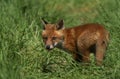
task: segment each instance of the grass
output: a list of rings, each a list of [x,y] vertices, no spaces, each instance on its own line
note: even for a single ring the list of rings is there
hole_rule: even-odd
[[[0,11],[1,9],[0,16],[0,79],[119,79],[120,77],[120,57],[119,59],[120,53],[119,54],[120,44],[120,11],[120,4],[119,0],[106,0],[102,1],[98,0],[60,0],[62,1],[54,0],[50,1],[46,0],[19,0],[21,1],[15,0],[0,0]],[[92,63],[88,66],[81,66],[83,65],[75,62],[72,62],[73,60],[70,54],[67,53],[58,49],[55,49],[49,52],[45,50],[41,37],[42,26],[40,21],[40,17],[43,17],[50,22],[54,23],[61,18],[64,19],[66,28],[67,27],[72,27],[81,24],[93,22],[98,23],[105,25],[105,28],[109,30],[110,32],[111,40],[110,38],[110,43],[108,49],[106,53],[106,57],[104,61],[104,65],[100,67],[95,65],[94,63],[94,59],[93,55],[91,55],[91,59]]]

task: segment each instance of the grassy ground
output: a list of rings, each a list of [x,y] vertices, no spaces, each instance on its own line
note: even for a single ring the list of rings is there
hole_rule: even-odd
[[[17,0],[0,0],[0,79],[120,79],[120,51],[119,53],[120,47],[120,11],[119,6],[120,8],[120,4],[119,0],[50,0]],[[94,62],[94,57],[95,56],[91,55],[91,62],[90,66],[84,66],[80,64],[71,62],[73,61],[73,60],[70,54],[67,53],[58,49],[55,49],[50,52],[46,51],[43,44],[41,37],[42,25],[41,27],[40,17],[44,17],[47,20],[53,23],[62,18],[65,22],[65,26],[68,27],[72,27],[76,25],[93,22],[96,22],[105,25],[106,29],[110,31],[111,36],[110,43],[108,49],[106,53],[106,57],[104,61],[104,65],[100,67],[95,65]]]

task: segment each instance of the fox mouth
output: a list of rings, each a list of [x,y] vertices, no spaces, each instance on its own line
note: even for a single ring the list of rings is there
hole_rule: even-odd
[[[47,49],[47,48],[45,49],[49,51],[52,50],[54,48],[50,49]]]

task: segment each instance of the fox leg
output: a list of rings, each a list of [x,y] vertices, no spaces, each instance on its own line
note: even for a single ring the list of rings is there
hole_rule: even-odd
[[[83,61],[82,60],[82,56],[77,53],[73,53],[72,55],[74,60],[75,60],[79,62]]]
[[[96,45],[96,54],[95,52],[96,64],[98,65],[102,65],[102,63],[104,56],[106,48],[105,42],[103,41],[98,41]]]
[[[85,50],[82,54],[82,62],[87,63],[91,62],[90,61],[90,51],[89,50]]]

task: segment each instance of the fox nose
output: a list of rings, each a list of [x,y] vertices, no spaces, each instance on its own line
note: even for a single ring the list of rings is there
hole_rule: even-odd
[[[49,50],[54,48],[53,45],[46,45],[46,49],[48,49]]]
[[[47,44],[46,49],[50,49],[50,45],[48,45]]]

